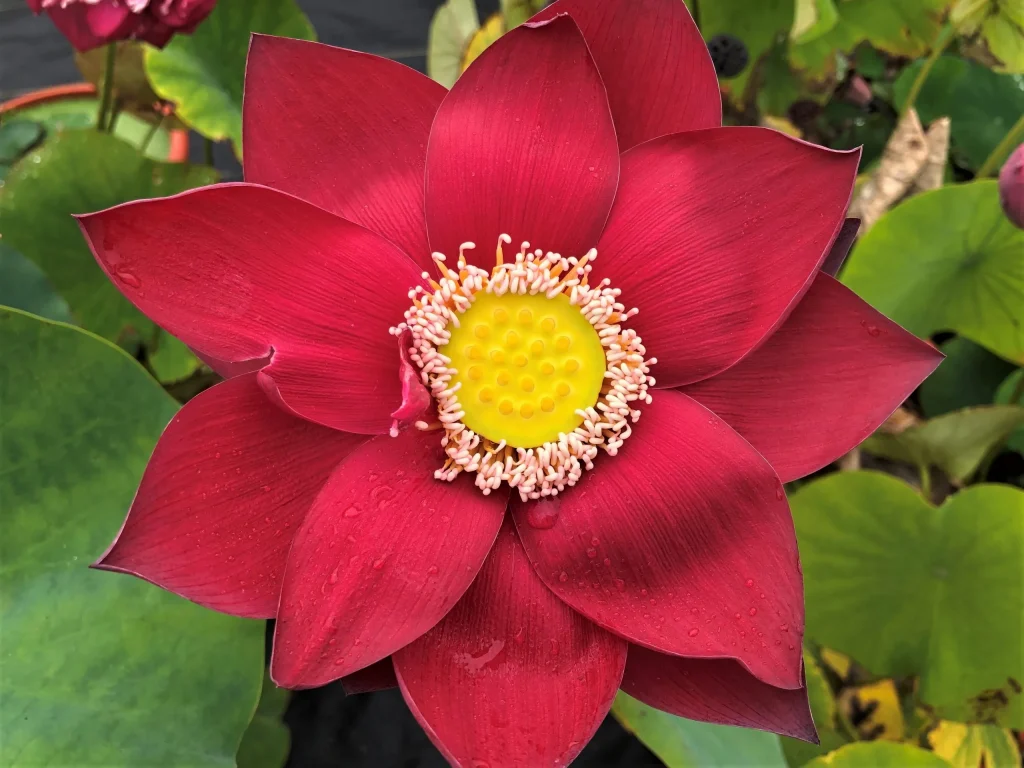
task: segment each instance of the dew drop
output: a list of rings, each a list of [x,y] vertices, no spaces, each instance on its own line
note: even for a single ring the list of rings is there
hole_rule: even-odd
[[[620,592],[625,590],[625,582],[621,579],[617,578],[612,581]]]
[[[569,577],[567,573],[563,571],[559,574],[559,581],[563,583],[567,582]]]
[[[344,511],[343,516],[349,518],[357,516],[361,513],[361,509],[355,505],[350,506]]]
[[[386,559],[386,555],[374,561],[372,566],[374,570],[381,570],[384,566]]]
[[[746,587],[751,588],[754,586],[754,580],[749,578],[746,582]]]
[[[432,565],[427,569],[427,573],[430,575],[436,575],[439,571],[438,567],[436,565]]]
[[[137,276],[129,272],[121,271],[114,273],[123,283],[132,288],[140,288],[141,283]]]
[[[757,614],[757,610],[756,607],[751,607],[748,612],[749,615],[753,617]]]
[[[540,530],[544,530],[552,528],[557,521],[559,513],[559,501],[541,501],[531,506],[527,513],[527,522],[530,527]]]
[[[597,550],[593,548],[588,548],[586,551],[588,558],[593,559],[597,557]]]
[[[689,630],[688,635],[690,637],[696,637],[699,633],[699,629],[697,628],[693,628]]]
[[[603,564],[606,566],[610,566],[611,564],[611,560],[610,558],[606,558],[603,560]]]
[[[338,572],[336,568],[330,575],[329,580],[329,584],[336,584],[338,581]]]
[[[784,623],[780,626],[780,630],[784,632],[788,631],[789,628],[788,624]]]

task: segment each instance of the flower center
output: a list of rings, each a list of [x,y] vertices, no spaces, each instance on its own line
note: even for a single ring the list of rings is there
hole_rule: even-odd
[[[583,409],[594,406],[600,393],[606,367],[604,349],[595,329],[563,293],[549,298],[542,294],[504,294],[482,293],[461,317],[459,327],[451,329],[450,341],[438,350],[451,359],[452,382],[460,385],[459,398],[464,414],[461,421],[476,433],[496,443],[503,441],[514,447],[532,448],[557,439],[560,433],[569,433],[583,422]]]
[[[594,248],[580,259],[534,249],[524,242],[512,262],[506,264],[501,246],[512,241],[502,234],[496,250],[496,265],[490,272],[466,263],[465,252],[475,244],[463,243],[455,270],[447,266],[444,254],[432,254],[442,277],[436,282],[424,273],[433,291],[418,287],[409,293],[413,304],[393,333],[401,337],[407,330],[413,342],[408,354],[437,404],[438,420],[433,424],[417,422],[417,428],[443,430],[442,444],[449,459],[434,477],[450,481],[463,472],[476,472],[476,484],[486,494],[504,482],[518,489],[523,499],[551,496],[576,483],[601,450],[614,457],[641,413],[632,404],[651,401],[647,390],[654,385],[645,349],[635,332],[622,326],[637,310],[626,311],[608,280],[589,285],[590,261],[597,257]]]

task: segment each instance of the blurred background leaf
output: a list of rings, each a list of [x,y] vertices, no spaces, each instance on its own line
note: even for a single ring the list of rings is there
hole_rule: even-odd
[[[1024,363],[1024,231],[1015,228],[1005,217],[1000,207],[997,181],[986,180],[940,188],[911,198],[884,215],[853,249],[842,274],[842,281],[877,309],[918,336],[927,337],[938,331],[953,330],[1012,362]]]
[[[176,35],[164,49],[147,48],[145,59],[145,70],[154,90],[164,99],[174,102],[178,117],[204,136],[215,141],[230,139],[239,158],[242,150],[242,94],[246,59],[251,35],[255,33],[314,40],[315,33],[309,21],[293,0],[220,0],[209,16],[191,35]]]
[[[1010,435],[1024,425],[1024,408],[1014,405],[993,405],[972,407],[947,413],[893,434],[878,432],[867,439],[862,445],[864,451],[921,467],[933,466],[942,470],[954,484],[961,485],[971,478],[988,456],[1006,442]]]
[[[633,733],[669,768],[730,768],[741,765],[757,766],[761,768],[783,768],[786,764],[778,736],[763,731],[711,724],[684,719],[650,707],[620,691],[613,704],[612,713],[627,730]]]
[[[0,450],[0,495],[5,503],[0,522],[0,592],[3,598],[4,673],[0,679],[0,722],[8,764],[22,766],[102,766],[133,768],[144,765],[232,766],[239,741],[256,704],[263,667],[264,623],[222,616],[128,576],[88,569],[116,536],[154,443],[178,407],[132,358],[108,342],[86,332],[9,309],[0,309],[0,348],[19,365],[0,365],[0,395],[6,420]]]
[[[70,310],[67,304],[55,291],[39,267],[0,239],[0,305],[22,310],[52,320],[68,323],[72,322]]]
[[[110,135],[90,130],[64,132],[49,139],[43,146],[23,158],[10,172],[0,193],[0,227],[5,241],[39,266],[54,288],[66,301],[77,324],[108,339],[123,340],[130,331],[148,341],[156,327],[121,295],[117,288],[96,263],[72,215],[88,213],[136,199],[170,195],[218,180],[215,170],[201,166],[159,163],[143,157],[131,146]]]
[[[852,656],[874,674],[884,676],[920,676],[920,700],[943,718],[967,722],[995,722],[1019,729],[1024,722],[1024,702],[1018,681],[1024,680],[1024,628],[1016,618],[1024,614],[1024,582],[1020,577],[1020,554],[1024,547],[1024,490],[993,484],[975,485],[946,499],[935,509],[909,486],[892,476],[876,472],[842,472],[803,485],[791,498],[805,580],[808,638]]]
[[[806,768],[949,768],[950,764],[940,756],[911,745],[880,741],[878,742],[863,742],[847,745],[832,754],[820,757],[806,764]]]
[[[954,155],[964,167],[977,171],[1024,111],[1024,76],[998,74],[981,65],[945,54],[936,61],[915,101],[915,106],[922,120],[926,123],[943,116],[951,117],[951,139]],[[917,60],[905,68],[893,83],[894,106],[901,111],[913,83],[924,63]]]
[[[237,756],[237,768],[282,768],[287,761],[290,743],[289,730],[282,720],[290,698],[291,692],[276,686],[267,674],[264,678],[262,690],[257,709],[243,737]]]
[[[928,735],[928,741],[935,753],[945,759],[955,768],[978,768],[982,766],[989,768],[1000,768],[1020,765],[1021,758],[1016,741],[1008,730],[989,725],[969,725],[942,720]]]

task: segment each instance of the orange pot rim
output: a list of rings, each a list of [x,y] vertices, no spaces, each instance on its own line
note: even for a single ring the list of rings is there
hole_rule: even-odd
[[[0,102],[0,115],[43,103],[97,95],[96,87],[90,83],[74,83],[48,87],[29,92],[4,102]],[[178,163],[187,162],[189,146],[188,132],[180,129],[169,130],[169,148],[167,161]]]

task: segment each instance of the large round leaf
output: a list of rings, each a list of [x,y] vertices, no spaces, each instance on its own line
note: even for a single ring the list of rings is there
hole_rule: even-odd
[[[235,753],[259,695],[263,656],[264,624],[216,614],[131,577],[88,569],[116,535],[153,445],[177,406],[135,361],[113,345],[86,332],[9,309],[0,309],[0,401],[3,407],[3,439],[0,443],[0,497],[4,501],[0,525],[0,588],[3,629],[0,719],[5,764],[21,766],[187,766],[194,768],[233,766]]]
[[[978,169],[1024,111],[1024,77],[998,74],[984,66],[953,56],[944,56],[935,62],[914,104],[922,121],[928,123],[942,116],[951,117],[951,144],[956,157],[970,168]],[[902,109],[910,90],[924,63],[919,59],[903,70],[892,86],[896,107]]]
[[[782,768],[786,766],[778,736],[764,731],[698,722],[675,716],[648,706],[620,691],[613,704],[612,713],[627,730],[633,733],[670,768],[731,768],[742,765],[757,766],[761,768]]]
[[[940,188],[917,196],[891,210],[858,242],[845,267],[841,280],[876,308],[918,336],[926,337],[940,330],[953,330],[1013,362],[1024,361],[1024,231],[1015,228],[1000,210],[997,181],[987,180]]]
[[[937,755],[909,744],[899,744],[882,741],[849,744],[832,753],[817,758],[806,764],[803,768],[950,768],[950,764]]]
[[[10,172],[0,193],[0,231],[5,241],[36,263],[44,272],[59,294],[67,301],[78,324],[108,339],[117,340],[129,326],[148,339],[154,325],[127,301],[97,265],[72,215],[92,212],[135,199],[166,196],[216,181],[216,172],[206,167],[160,163],[141,157],[135,148],[109,135],[90,130],[65,132],[48,139],[41,148],[25,156]]]
[[[175,103],[177,116],[205,136],[214,140],[231,139],[237,155],[241,157],[242,135],[242,99],[246,60],[251,34],[256,33],[311,40],[316,38],[312,26],[293,0],[219,0],[212,13],[191,35],[178,35],[163,49],[148,48],[145,58],[145,69],[154,90],[162,97]]]
[[[791,499],[805,578],[808,637],[849,655],[880,676],[920,675],[920,698],[941,717],[968,722],[997,722],[1018,729],[1024,722],[1022,627],[1019,616],[1024,615],[1024,581],[1021,577],[1021,553],[1024,549],[1024,492],[1006,485],[976,485],[949,498],[936,510],[910,487],[892,476],[871,472],[837,473],[802,487]]]

